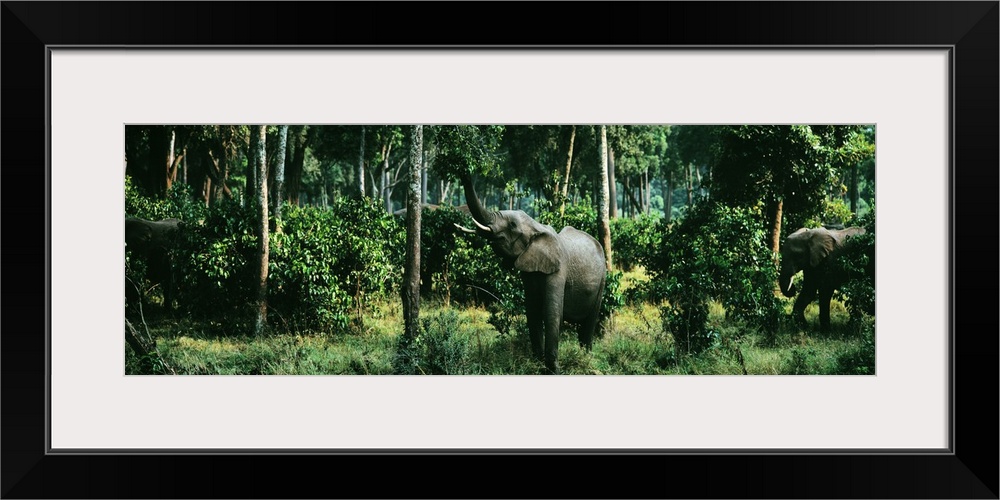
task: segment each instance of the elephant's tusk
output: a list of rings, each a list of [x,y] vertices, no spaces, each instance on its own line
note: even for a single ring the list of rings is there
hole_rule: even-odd
[[[453,223],[455,227],[464,232],[472,234],[475,234],[475,231],[460,225],[456,223]]]
[[[480,229],[487,232],[492,232],[492,229],[487,226],[481,224],[473,217],[472,219],[475,225]]]
[[[791,279],[789,279],[789,284],[785,290],[787,292],[788,292],[792,289],[794,281]]]

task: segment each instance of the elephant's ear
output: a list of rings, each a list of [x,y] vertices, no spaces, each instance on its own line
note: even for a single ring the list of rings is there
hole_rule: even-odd
[[[555,234],[544,232],[540,232],[533,237],[524,252],[515,260],[515,267],[519,270],[525,272],[539,272],[547,274],[551,274],[557,272],[560,267],[560,258],[559,243]]]
[[[810,267],[816,267],[834,250],[836,243],[835,238],[826,230],[814,230],[810,238]]]
[[[141,246],[148,243],[152,238],[152,229],[145,221],[135,220],[126,220],[125,235],[126,245]]]

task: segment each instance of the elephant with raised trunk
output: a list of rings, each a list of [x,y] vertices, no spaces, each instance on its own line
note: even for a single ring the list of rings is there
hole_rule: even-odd
[[[824,332],[830,329],[830,302],[835,290],[847,281],[848,274],[838,261],[849,244],[849,240],[854,236],[866,233],[862,227],[850,227],[845,229],[801,228],[787,236],[781,249],[781,263],[779,279],[779,286],[785,297],[794,297],[797,291],[792,279],[799,271],[803,271],[802,290],[794,303],[792,315],[795,321],[801,326],[805,326],[804,309],[819,295],[819,310],[820,330]]]
[[[457,226],[465,232],[478,234],[488,240],[495,252],[503,261],[504,266],[520,271],[525,293],[526,315],[533,354],[544,363],[549,373],[559,373],[558,345],[562,321],[578,323],[579,343],[589,350],[601,317],[600,311],[606,276],[605,256],[601,245],[593,236],[568,226],[557,233],[551,226],[539,223],[521,210],[486,211],[475,193],[471,176],[465,174],[462,179],[469,210],[477,230]]]

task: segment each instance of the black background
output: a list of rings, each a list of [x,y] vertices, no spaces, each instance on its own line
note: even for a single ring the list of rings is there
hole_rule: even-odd
[[[998,267],[998,76],[998,2],[709,2],[705,3],[649,2],[466,3],[188,2],[2,2],[2,167],[3,262],[28,275],[8,273],[2,287],[2,494],[4,498],[514,498],[998,498]],[[855,46],[954,46],[954,146],[952,222],[953,250],[954,454],[685,454],[681,455],[496,453],[484,454],[413,453],[340,455],[214,454],[147,454],[45,455],[45,367],[47,252],[45,70],[47,45],[154,45],[158,46],[343,45],[512,45]]]

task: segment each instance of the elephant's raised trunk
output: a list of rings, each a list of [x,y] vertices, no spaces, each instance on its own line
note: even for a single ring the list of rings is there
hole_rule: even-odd
[[[473,181],[470,175],[466,173],[462,175],[462,181],[470,213],[474,221],[479,228],[485,231],[490,231],[489,226],[493,221],[493,214],[485,210],[479,200],[474,188]]]

